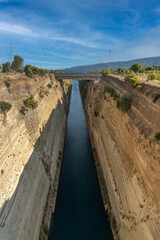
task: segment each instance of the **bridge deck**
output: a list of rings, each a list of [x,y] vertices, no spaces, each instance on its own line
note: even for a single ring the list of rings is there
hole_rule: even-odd
[[[88,80],[100,80],[100,79],[102,75],[103,74],[95,73],[97,74],[84,73],[86,74],[78,73],[62,73],[58,74],[54,74],[56,79],[58,80],[65,79],[73,79]]]

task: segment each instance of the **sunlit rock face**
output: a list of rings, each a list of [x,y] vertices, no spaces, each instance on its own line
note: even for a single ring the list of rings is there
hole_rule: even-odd
[[[17,74],[13,75],[4,75],[0,82],[0,101],[5,101],[11,105],[10,111],[0,112],[0,239],[7,240],[11,239],[15,240],[32,239],[38,240],[43,216],[50,185],[53,185],[57,167],[57,162],[59,157],[59,153],[63,151],[63,146],[65,134],[67,109],[69,104],[68,87],[66,88],[65,81],[60,82],[55,80],[54,75],[37,76],[33,78],[29,78],[22,74]],[[33,95],[37,104],[35,108],[25,106],[24,100]],[[48,215],[48,225],[52,211],[54,203],[51,203]],[[5,82],[9,82],[8,88]]]
[[[85,99],[84,104],[89,131],[93,148],[95,148],[101,165],[110,200],[111,205],[110,209],[115,220],[111,223],[115,235],[115,239],[129,240],[145,239],[143,240],[160,239],[160,219],[159,215],[160,211],[159,205],[160,195],[160,141],[155,138],[155,134],[160,131],[160,99],[157,98],[160,88],[152,83],[152,85],[142,84],[142,90],[135,89],[131,88],[130,84],[122,78],[112,76],[102,77],[101,82],[89,82]],[[121,111],[117,106],[115,97],[104,89],[107,87],[112,88],[118,96],[125,96],[131,100],[131,108],[126,112]]]

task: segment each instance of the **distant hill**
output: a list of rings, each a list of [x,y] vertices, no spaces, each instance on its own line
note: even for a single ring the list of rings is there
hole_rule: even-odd
[[[128,61],[123,61],[107,63],[103,63],[88,65],[81,66],[77,66],[69,68],[64,69],[61,71],[68,73],[84,73],[92,71],[97,71],[95,70],[102,71],[100,70],[111,68],[116,70],[117,69],[120,67],[125,68],[129,68],[135,63],[139,63],[143,66],[151,66],[155,65],[160,66],[160,57],[150,57],[146,58],[136,59]]]

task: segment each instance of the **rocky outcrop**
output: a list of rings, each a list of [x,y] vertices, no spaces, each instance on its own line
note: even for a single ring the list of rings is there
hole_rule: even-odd
[[[65,85],[65,81],[56,81],[53,75],[37,76],[32,79],[22,75],[4,75],[0,82],[0,101],[9,103],[11,107],[9,111],[1,111],[0,116],[0,240],[7,240],[11,239],[16,240],[35,240],[39,239],[40,226],[41,228],[41,238],[47,234],[50,218],[54,205],[53,198],[54,185],[57,168],[59,168],[62,153],[66,127],[66,117],[69,101],[68,94]],[[32,108],[24,105],[24,100],[31,96],[34,96],[34,101],[38,103]]]
[[[129,240],[135,240],[139,239],[144,240],[156,240],[160,239],[160,210],[159,206],[160,196],[160,141],[155,138],[155,134],[160,132],[160,90],[158,87],[145,84],[142,85],[142,92],[137,89],[132,89],[129,83],[117,77],[109,76],[104,78],[99,82],[89,82],[84,106],[91,140],[93,149],[96,153],[101,167],[104,178],[105,185],[107,186],[109,199],[105,207],[109,209],[109,201],[111,205],[110,210],[112,217],[112,227],[115,239]],[[131,100],[131,108],[126,112],[117,107],[116,100],[117,96],[124,96]],[[110,93],[110,89],[114,90],[114,95]],[[106,92],[106,86],[109,90]]]

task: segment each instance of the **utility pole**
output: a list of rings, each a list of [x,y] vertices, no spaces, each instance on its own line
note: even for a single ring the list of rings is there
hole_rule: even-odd
[[[109,62],[109,68],[110,70],[111,57],[111,50],[109,50],[108,54],[109,52],[108,56],[109,60],[108,58]]]
[[[46,52],[44,55],[45,67],[46,70]]]

